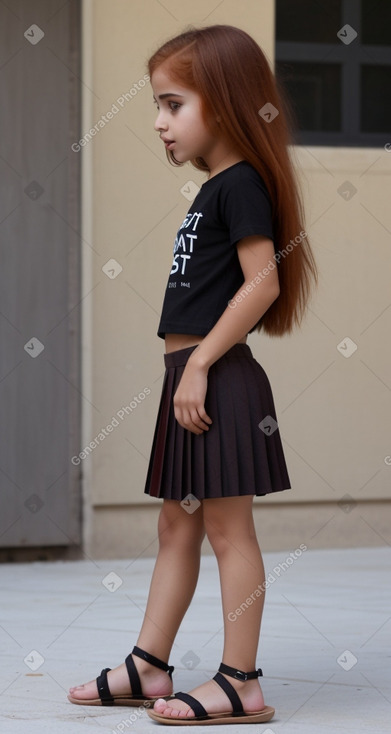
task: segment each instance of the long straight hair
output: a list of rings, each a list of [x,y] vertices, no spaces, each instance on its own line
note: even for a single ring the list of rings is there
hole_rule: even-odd
[[[260,47],[245,31],[229,25],[214,25],[200,29],[192,28],[169,40],[152,55],[148,62],[148,70],[151,78],[154,71],[163,64],[166,72],[175,82],[200,94],[203,119],[210,130],[216,133],[217,117],[219,134],[234,147],[240,155],[256,169],[264,180],[271,199],[275,252],[281,255],[276,259],[281,292],[254,328],[275,337],[291,332],[294,326],[300,324],[309,298],[311,287],[317,280],[317,268],[303,223],[303,208],[300,191],[288,147],[293,141],[292,111],[286,96],[280,88]],[[209,171],[207,164],[201,157],[190,161],[198,170]],[[172,151],[166,151],[170,162],[175,165],[183,165],[176,160]],[[258,113],[266,105],[273,105],[265,108],[266,116]]]

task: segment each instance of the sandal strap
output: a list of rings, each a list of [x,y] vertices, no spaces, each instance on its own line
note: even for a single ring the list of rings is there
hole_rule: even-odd
[[[135,646],[132,652],[127,657],[125,661],[133,697],[134,696],[143,696],[140,678],[137,669],[131,655],[135,655],[145,660],[149,663],[165,671],[171,678],[174,667],[167,664],[154,656]],[[96,680],[99,696],[103,706],[107,706],[114,705],[115,700],[110,691],[108,683],[107,674],[112,668],[106,668],[101,671],[100,677],[99,675]]]
[[[197,719],[204,718],[210,718],[207,712],[200,702],[188,693],[179,692],[174,694],[174,698],[181,700],[186,703],[192,708]]]
[[[251,679],[255,679],[260,676],[263,676],[263,671],[259,668],[258,670],[246,673],[223,663],[222,662],[219,668],[219,672],[234,678],[241,681],[246,681]]]
[[[174,670],[174,666],[170,666],[165,662],[136,646],[134,646],[131,654],[139,657],[143,659],[152,665],[168,673],[169,677],[172,678],[172,674]]]
[[[237,692],[227,679],[219,672],[213,678],[223,690],[227,696],[232,706],[232,711],[233,715],[243,714],[244,710],[239,696]]]
[[[230,676],[243,681],[256,678],[263,675],[262,670],[253,671],[249,673],[245,673],[236,669],[221,663],[219,670],[212,679],[220,686],[227,696],[232,706],[232,716],[239,716],[244,714],[243,706],[240,698],[236,690],[224,676],[223,673]],[[194,712],[195,716],[198,720],[202,718],[210,718],[207,712],[200,702],[188,693],[181,692],[173,694],[173,697],[183,701],[191,707]]]
[[[108,685],[107,674],[111,669],[110,668],[106,668],[101,671],[100,677],[99,675],[96,680],[98,691],[98,693],[102,703],[102,706],[110,706],[114,705],[114,698],[111,693]]]
[[[132,694],[134,696],[143,696],[139,675],[132,657],[132,653],[130,653],[125,660],[127,670],[131,688]]]

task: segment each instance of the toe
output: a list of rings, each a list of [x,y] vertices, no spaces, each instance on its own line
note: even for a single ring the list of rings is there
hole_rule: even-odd
[[[69,692],[72,697],[76,699],[83,700],[97,698],[98,694],[97,692],[96,683],[92,682],[93,683],[84,684],[70,688]]]
[[[167,706],[167,704],[165,700],[161,698],[160,698],[156,700],[153,707],[154,710],[159,713],[163,713],[165,709]]]
[[[167,717],[186,718],[190,718],[194,717],[194,711],[190,708],[186,709],[179,709],[171,705],[167,705],[167,701],[163,699],[158,699],[154,705],[154,710],[158,713]]]
[[[77,694],[84,690],[84,686],[82,685],[78,685],[80,686],[73,687],[69,689],[69,693],[73,696],[77,698],[78,697]]]
[[[174,717],[183,717],[184,712],[177,709],[173,707],[167,707],[164,713],[165,716]]]

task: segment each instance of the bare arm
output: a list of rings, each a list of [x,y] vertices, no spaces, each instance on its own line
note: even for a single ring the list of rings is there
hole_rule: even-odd
[[[271,239],[258,236],[249,236],[241,240],[237,245],[238,255],[245,280],[216,324],[191,354],[174,397],[175,417],[181,425],[197,434],[201,434],[213,422],[205,411],[204,404],[207,386],[207,374],[211,365],[247,334],[267,310],[279,294],[277,267],[264,276],[260,283],[256,284],[255,279],[267,265],[274,255],[274,246]],[[247,295],[241,297],[240,293],[245,290]]]

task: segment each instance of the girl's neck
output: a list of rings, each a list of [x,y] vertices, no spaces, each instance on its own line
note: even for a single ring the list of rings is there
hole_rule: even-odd
[[[236,153],[230,153],[225,156],[212,164],[208,163],[210,170],[208,180],[224,170],[241,161],[244,160],[240,154]]]

